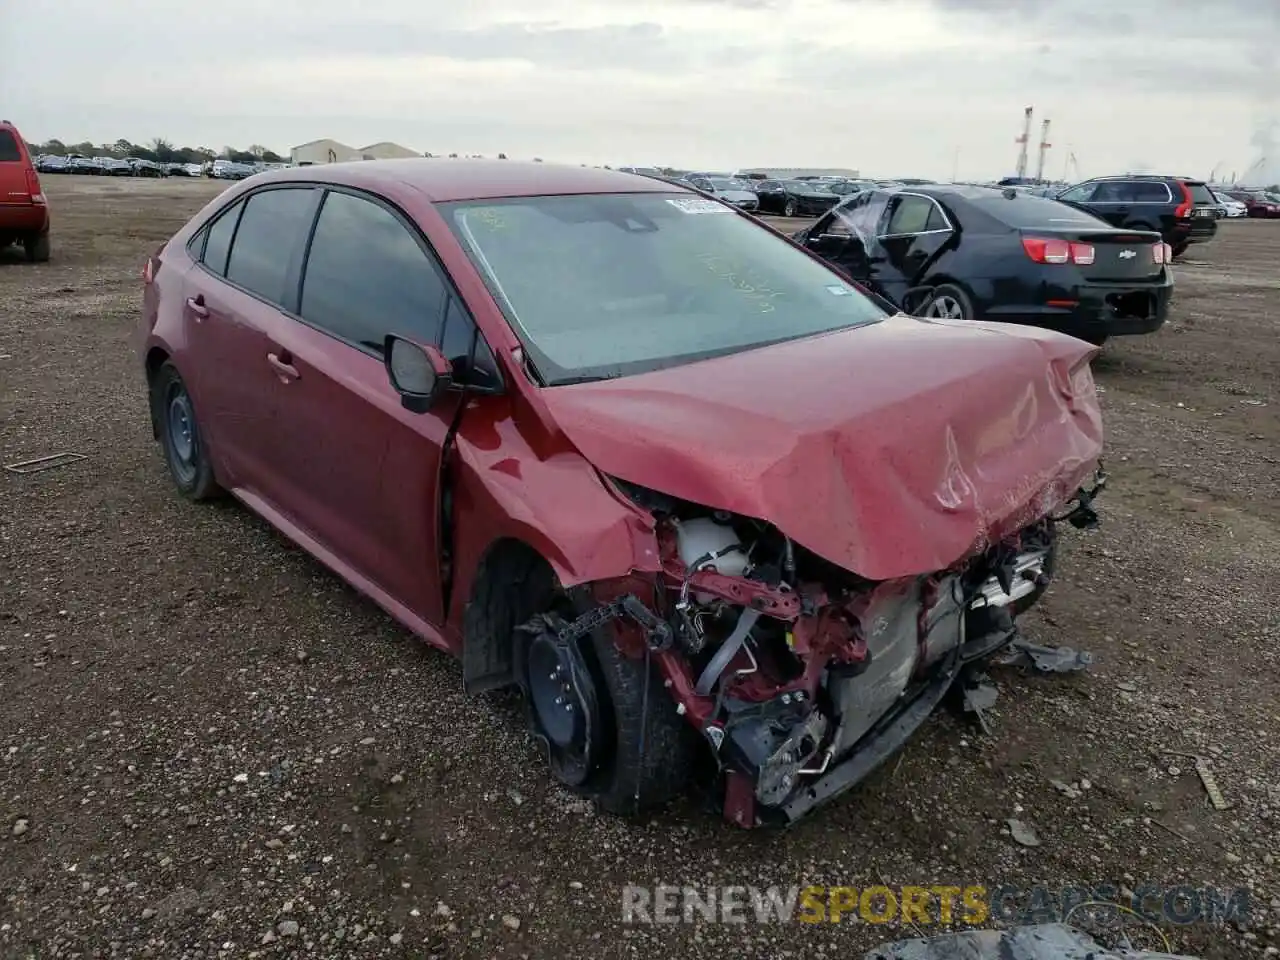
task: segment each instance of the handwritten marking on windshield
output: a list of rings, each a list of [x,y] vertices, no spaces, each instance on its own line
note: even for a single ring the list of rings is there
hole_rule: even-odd
[[[699,254],[697,259],[716,277],[724,281],[744,295],[746,299],[755,301],[761,313],[775,312],[776,307],[772,300],[784,296],[781,292],[772,289],[766,285],[753,283],[737,274],[731,265],[727,264],[719,257],[713,254]]]

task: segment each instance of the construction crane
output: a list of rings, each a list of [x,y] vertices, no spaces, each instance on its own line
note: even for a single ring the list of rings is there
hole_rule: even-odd
[[[1048,150],[1050,149],[1051,145],[1048,139],[1050,127],[1050,119],[1043,119],[1041,137],[1039,145],[1036,179],[1039,183],[1044,181],[1044,173]]]
[[[1034,106],[1027,106],[1024,111],[1024,126],[1022,135],[1016,141],[1020,146],[1015,175],[1019,180],[1025,179],[1027,170],[1029,139],[1032,125]]]

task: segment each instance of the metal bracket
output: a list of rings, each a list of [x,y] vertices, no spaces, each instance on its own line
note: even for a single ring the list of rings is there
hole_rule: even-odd
[[[82,460],[87,459],[87,455],[69,452],[63,452],[25,461],[5,465],[4,469],[9,472],[22,475],[35,473],[64,466]]]
[[[647,643],[652,650],[667,650],[673,643],[673,632],[670,625],[659,617],[633,594],[628,594],[590,610],[560,629],[557,634],[558,639],[565,642],[573,642],[584,637],[612,620],[627,616],[645,629]]]
[[[1086,651],[1077,651],[1069,647],[1050,647],[1031,643],[1021,638],[1017,638],[1010,644],[1008,653],[998,661],[1001,665],[1030,667],[1040,673],[1062,673],[1080,671],[1092,665],[1094,661],[1093,655]]]

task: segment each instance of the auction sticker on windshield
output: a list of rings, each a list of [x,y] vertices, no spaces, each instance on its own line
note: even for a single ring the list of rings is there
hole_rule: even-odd
[[[689,214],[723,213],[728,214],[733,212],[731,208],[712,200],[694,197],[667,198],[667,202],[683,212]]]

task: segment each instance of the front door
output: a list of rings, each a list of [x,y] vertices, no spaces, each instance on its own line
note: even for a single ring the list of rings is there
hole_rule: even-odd
[[[889,201],[889,195],[882,191],[874,190],[863,192],[841,203],[822,217],[809,229],[805,242],[808,248],[854,280],[883,295],[884,291],[878,283],[883,256],[877,242],[878,227]]]
[[[384,366],[384,337],[393,332],[423,344],[438,345],[450,293],[443,271],[415,228],[388,206],[365,194],[331,189],[321,207],[301,283],[299,318],[276,336],[277,356],[287,357],[289,384],[279,391],[277,422],[280,433],[279,461],[294,521],[340,561],[428,623],[442,623],[438,484],[443,447],[461,401],[459,394],[421,414],[408,411],[391,385]]]

